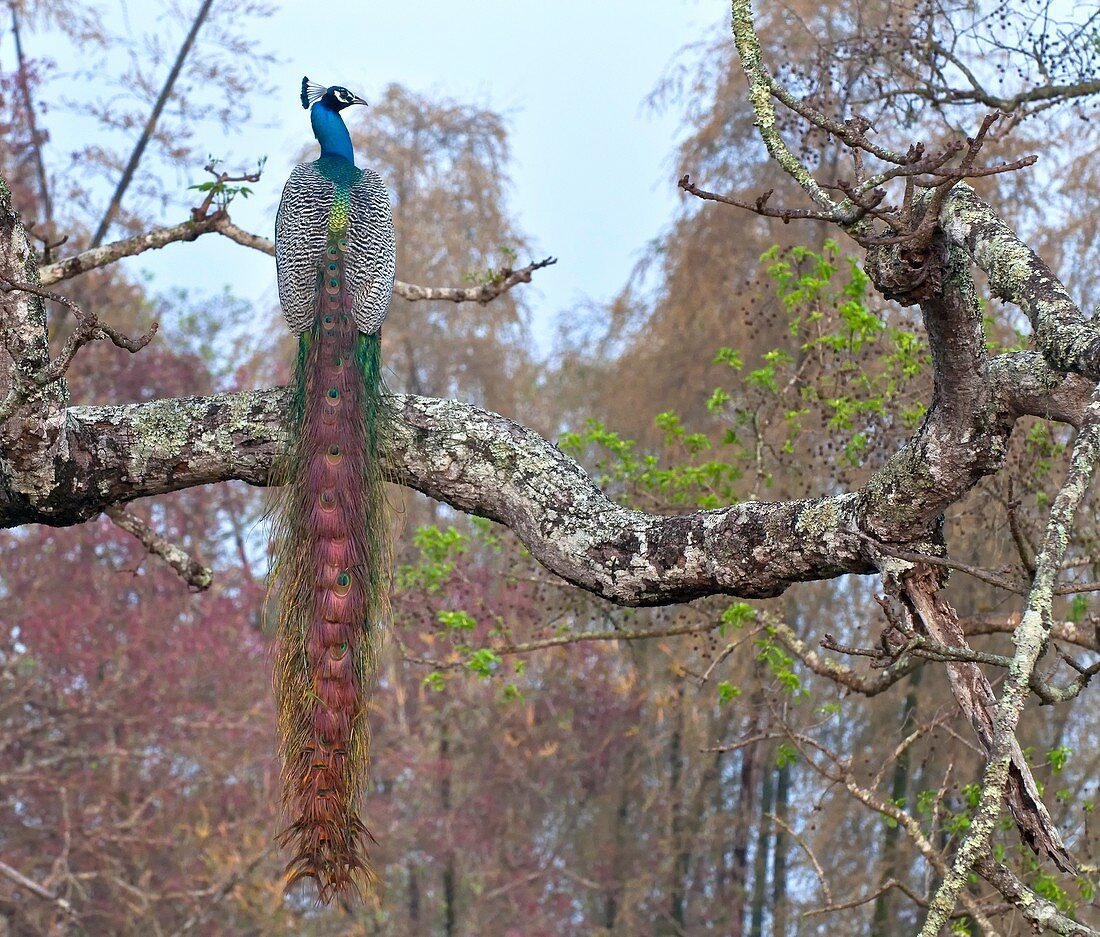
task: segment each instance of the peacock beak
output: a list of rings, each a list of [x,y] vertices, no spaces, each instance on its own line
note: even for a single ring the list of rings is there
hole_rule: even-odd
[[[357,95],[353,95],[353,98],[351,104],[358,104],[366,106],[369,106],[367,101]]]

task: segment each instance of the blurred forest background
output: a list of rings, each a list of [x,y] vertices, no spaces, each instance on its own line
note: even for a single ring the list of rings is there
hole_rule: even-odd
[[[0,878],[0,934],[155,935],[768,935],[912,933],[935,875],[900,829],[821,773],[829,758],[792,746],[785,726],[849,761],[865,787],[916,815],[930,840],[944,848],[965,830],[984,758],[955,706],[941,664],[928,663],[881,693],[870,665],[816,648],[826,633],[842,644],[874,644],[882,624],[871,577],[797,586],[779,600],[749,603],[712,599],[661,609],[620,609],[552,579],[503,531],[401,490],[392,492],[398,532],[392,623],[372,713],[373,763],[365,800],[383,887],[361,907],[317,909],[305,892],[282,898],[280,856],[272,845],[279,799],[265,596],[264,492],[235,483],[177,493],[134,510],[216,572],[212,588],[197,594],[105,517],[73,529],[26,527],[0,536],[0,860],[69,902],[73,912]],[[828,240],[830,232],[684,199],[613,300],[563,311],[552,349],[537,345],[522,288],[486,306],[393,301],[383,338],[393,389],[469,400],[533,427],[576,457],[617,501],[667,514],[742,500],[833,493],[859,484],[919,423],[931,391],[919,321],[870,292],[854,245]],[[179,219],[212,144],[197,131],[263,91],[268,56],[248,35],[263,7],[243,0],[215,1],[117,213],[103,214],[199,3],[184,6],[159,50],[127,50],[125,113],[105,92],[101,138],[63,156],[47,144],[66,104],[40,95],[56,32],[92,57],[114,42],[88,6],[31,0],[5,9],[5,29],[20,29],[19,57],[0,60],[0,171],[33,231],[61,253]],[[941,42],[1006,92],[1056,75],[1069,82],[1092,69],[1098,41],[1094,10],[987,0],[788,0],[759,5],[759,29],[786,78],[831,113],[865,113],[895,148],[973,131],[988,107],[915,93],[914,51]],[[509,119],[480,105],[393,87],[349,118],[359,158],[389,181],[399,233],[399,279],[426,285],[464,285],[531,249],[511,209]],[[116,403],[271,385],[286,379],[293,346],[276,310],[228,294],[164,293],[158,284],[110,267],[75,278],[64,292],[125,331],[163,323],[156,341],[134,358],[99,342],[68,373],[75,402]],[[1033,109],[986,145],[999,158],[1042,154],[1033,170],[981,180],[978,189],[1090,306],[1100,297],[1100,247],[1088,205],[1100,198],[1098,114],[1088,96]],[[651,106],[679,116],[683,134],[669,154],[668,187],[686,171],[720,192],[792,194],[757,140],[734,49],[722,25],[670,63],[654,61]],[[1093,809],[1100,747],[1085,703],[1029,709],[1021,732],[1048,805],[1086,871],[1068,883],[1021,848],[1009,822],[997,842],[1037,891],[1096,925]],[[1034,549],[1070,433],[1047,422],[1025,421],[1005,468],[944,518],[953,557],[979,567],[1021,569]],[[979,648],[1002,651],[1020,597],[956,573],[949,593]],[[1098,650],[1091,597],[1065,596],[1060,614],[1085,649]],[[1087,510],[1070,553],[1085,579],[1098,580],[1095,510]],[[1015,310],[987,304],[990,346],[1020,345]],[[827,168],[840,152],[827,138],[800,135],[802,155]],[[807,648],[850,669],[841,681],[804,665]],[[205,82],[224,93],[189,101],[185,90]],[[58,342],[72,325],[51,308]],[[895,746],[918,726],[922,735],[899,755]],[[228,266],[243,248],[218,244]]]

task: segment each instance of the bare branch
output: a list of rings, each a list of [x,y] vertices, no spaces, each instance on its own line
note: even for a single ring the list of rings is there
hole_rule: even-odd
[[[943,876],[947,871],[947,865],[943,856],[924,833],[918,820],[902,808],[860,783],[851,769],[851,765],[829,749],[806,735],[788,731],[788,738],[804,758],[807,764],[824,777],[843,786],[853,797],[873,810],[895,821],[911,840],[919,852],[937,873]],[[995,929],[973,895],[965,893],[959,898],[966,910],[988,934],[997,934]],[[812,756],[814,751],[824,756],[830,764]]]
[[[134,536],[145,548],[149,553],[159,557],[178,573],[196,591],[204,591],[211,585],[213,577],[212,570],[194,559],[180,547],[156,532],[138,516],[117,505],[106,508],[104,513],[121,529]]]
[[[1036,929],[1048,930],[1064,937],[1100,937],[1100,932],[1065,915],[1050,901],[1038,895],[1017,878],[1013,872],[987,854],[979,858],[974,869],[1001,893]]]
[[[172,243],[192,241],[205,234],[218,233],[244,246],[274,256],[274,241],[248,232],[238,226],[221,210],[174,226],[159,228],[100,247],[95,247],[41,268],[39,281],[45,287],[88,271],[114,263],[121,259],[164,247]],[[521,283],[530,283],[534,272],[557,263],[556,257],[548,257],[516,270],[504,269],[489,283],[464,288],[428,287],[396,281],[394,285],[394,294],[410,301],[429,300],[486,304]]]
[[[1051,638],[1100,653],[1100,622],[1093,616],[1083,622],[1063,621],[1054,621],[1051,628]],[[990,613],[967,616],[960,619],[960,623],[966,635],[978,635],[1000,633],[1012,634],[1019,625],[1021,617],[1020,613],[999,614]],[[1087,626],[1092,626],[1090,631]]]
[[[30,90],[24,53],[17,5],[13,1],[10,5],[12,20],[12,26],[18,69],[16,82],[21,94],[26,115],[31,144],[34,154],[44,221],[50,227],[53,220],[53,208],[42,149],[43,136],[38,129],[36,112]]]
[[[56,302],[73,312],[79,324],[69,336],[60,353],[44,367],[28,374],[13,368],[8,396],[0,404],[0,422],[7,419],[27,400],[30,390],[60,380],[68,370],[76,354],[84,345],[96,340],[109,340],[118,347],[134,354],[149,344],[158,329],[158,324],[154,322],[147,332],[135,339],[131,339],[114,328],[99,321],[95,313],[84,312],[76,303],[61,295],[44,290],[31,284],[16,282],[0,274],[1,292],[15,291],[29,294]]]
[[[105,213],[91,242],[92,249],[100,246],[119,209],[123,197],[131,182],[158,121],[199,31],[211,7],[212,0],[203,0],[188,33],[137,141]]]
[[[487,648],[497,655],[502,656],[522,655],[549,648],[583,643],[616,641],[639,641],[665,637],[700,634],[715,630],[721,626],[720,620],[702,624],[682,625],[659,629],[574,632],[515,644],[492,645]],[[409,663],[427,666],[440,670],[464,667],[467,659],[462,656],[447,660],[421,657],[404,653],[402,658]]]
[[[17,886],[25,889],[41,899],[55,903],[68,917],[76,918],[76,912],[68,900],[55,894],[51,891],[23,874],[16,869],[0,860],[0,875],[6,878]]]
[[[395,281],[394,290],[395,294],[409,301],[427,300],[448,301],[456,303],[471,302],[486,304],[509,290],[517,284],[531,282],[533,272],[557,263],[557,258],[547,257],[517,270],[506,268],[498,272],[491,282],[469,288],[423,287]]]
[[[40,283],[44,288],[81,274],[116,262],[126,257],[135,256],[150,250],[158,249],[172,243],[192,241],[229,223],[225,215],[216,213],[199,221],[189,221],[173,226],[155,228],[147,232],[102,246],[96,246],[69,257],[41,267],[39,273]],[[266,241],[272,246],[267,252],[273,254],[273,243]]]
[[[1042,546],[1036,560],[1036,573],[1021,622],[1013,637],[1016,650],[993,720],[993,736],[990,757],[985,770],[979,804],[967,834],[957,851],[950,870],[941,884],[930,906],[930,912],[921,933],[923,937],[934,937],[946,921],[963,889],[970,871],[978,860],[988,852],[988,842],[1004,801],[1005,787],[1017,742],[1015,732],[1027,696],[1031,673],[1048,638],[1052,595],[1077,509],[1086,492],[1100,454],[1100,392],[1096,392],[1089,406],[1085,420],[1075,442],[1066,479],[1054,500]]]
[[[765,818],[779,826],[794,839],[809,859],[814,869],[827,904],[831,905],[833,901],[830,889],[822,867],[815,854],[803,838],[783,820],[772,813],[765,813]],[[811,914],[820,912],[810,912]]]

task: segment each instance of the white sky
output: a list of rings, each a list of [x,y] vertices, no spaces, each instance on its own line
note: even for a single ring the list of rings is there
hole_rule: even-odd
[[[327,84],[342,83],[370,100],[388,82],[490,106],[509,115],[511,125],[512,209],[540,256],[554,253],[559,265],[541,272],[529,292],[536,337],[545,350],[556,315],[587,300],[604,301],[618,292],[645,246],[671,218],[678,200],[669,160],[676,136],[677,114],[654,115],[642,102],[682,47],[712,34],[729,16],[725,0],[480,0],[470,3],[417,0],[402,3],[355,0],[336,5],[286,0],[277,14],[255,25],[258,41],[281,59],[270,73],[277,92],[267,99],[250,101],[254,117],[237,138],[210,140],[209,152],[246,162],[266,153],[267,170],[252,199],[234,204],[231,214],[245,228],[271,236],[276,200],[295,153],[312,138],[307,115],[297,101],[302,74]],[[178,285],[207,292],[229,283],[241,297],[274,306],[274,267],[271,259],[211,235],[193,244],[177,245],[127,261],[134,272],[148,272],[157,291]],[[162,31],[170,48],[178,48],[185,24],[166,21],[156,4],[129,2],[125,12],[134,31]],[[51,127],[56,154],[64,154],[79,142],[79,120]],[[30,56],[51,55],[43,36],[27,37]],[[370,165],[370,150],[356,153],[359,165]],[[182,221],[183,214],[166,216],[165,223]],[[319,12],[336,7],[340,18]],[[203,178],[199,166],[190,182]]]

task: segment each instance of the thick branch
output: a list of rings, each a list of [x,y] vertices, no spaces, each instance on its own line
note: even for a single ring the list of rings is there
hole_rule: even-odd
[[[1100,379],[1100,329],[1085,318],[1064,287],[1049,268],[969,186],[960,183],[945,201],[939,214],[940,224],[947,237],[964,249],[988,277],[993,294],[1020,307],[1031,321],[1037,345],[1050,364],[1058,370],[1075,372],[1096,381]]]
[[[949,427],[936,416],[936,400],[922,430],[860,490],[827,498],[781,502],[748,502],[716,510],[666,517],[629,510],[607,500],[578,465],[536,434],[504,418],[452,400],[397,395],[388,467],[392,478],[462,510],[508,525],[543,564],[566,580],[623,605],[667,604],[715,593],[755,597],[778,595],[795,582],[875,571],[875,552],[854,531],[869,531],[883,542],[929,543],[940,513],[997,464],[1014,414],[993,414],[982,432],[969,432],[962,445],[947,439]],[[280,448],[285,390],[274,390],[106,407],[73,407],[65,412],[65,437],[54,450],[52,464],[31,475],[9,475],[0,491],[0,524],[44,523],[59,526],[81,523],[114,504],[232,478],[264,486]]]

